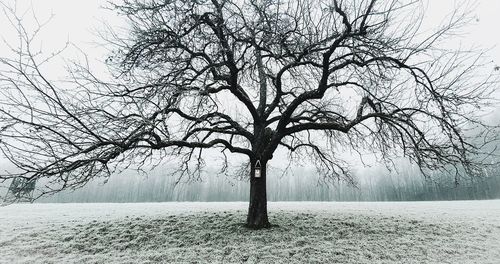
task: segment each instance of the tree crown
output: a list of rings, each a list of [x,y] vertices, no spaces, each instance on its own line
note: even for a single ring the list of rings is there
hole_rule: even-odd
[[[16,58],[0,58],[3,69],[0,73],[3,88],[0,111],[1,149],[6,157],[19,168],[20,173],[1,176],[2,180],[18,176],[33,179],[47,178],[51,181],[43,193],[81,186],[92,178],[111,175],[116,164],[130,165],[173,155],[182,159],[179,173],[195,176],[204,164],[202,155],[205,149],[219,148],[225,157],[227,152],[245,155],[250,161],[271,159],[277,148],[288,150],[291,157],[309,157],[327,177],[353,180],[339,150],[345,147],[358,151],[363,148],[377,150],[381,158],[388,161],[394,156],[406,156],[422,168],[445,170],[464,168],[466,173],[476,173],[481,163],[472,158],[482,150],[473,140],[477,135],[467,131],[481,131],[485,143],[491,141],[487,133],[494,129],[479,118],[478,108],[487,105],[495,80],[476,74],[483,66],[480,53],[471,51],[445,49],[438,44],[466,22],[468,17],[458,10],[432,33],[424,34],[420,27],[423,15],[418,1],[393,1],[189,0],[127,0],[111,7],[129,20],[129,31],[124,37],[112,33],[109,42],[115,50],[106,60],[114,80],[102,80],[84,62],[70,66],[72,90],[59,86],[44,75],[41,66],[46,60],[30,49],[31,36],[18,24],[21,44]]]

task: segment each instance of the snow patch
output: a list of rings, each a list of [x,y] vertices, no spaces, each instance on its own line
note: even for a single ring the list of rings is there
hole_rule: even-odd
[[[500,253],[500,201],[389,203],[316,203],[312,202],[270,203],[270,222],[279,226],[264,230],[250,230],[242,226],[246,216],[247,203],[170,203],[148,204],[48,204],[16,205],[0,208],[0,263],[169,263],[174,262],[257,263],[424,263],[498,263]]]

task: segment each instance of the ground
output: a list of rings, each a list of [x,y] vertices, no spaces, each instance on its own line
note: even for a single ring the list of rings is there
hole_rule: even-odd
[[[242,226],[246,216],[247,203],[147,203],[123,204],[25,204],[0,207],[0,263],[333,263],[500,263],[500,200],[485,201],[353,203],[329,202],[281,202],[269,203],[270,222],[279,225],[267,230],[249,230]]]

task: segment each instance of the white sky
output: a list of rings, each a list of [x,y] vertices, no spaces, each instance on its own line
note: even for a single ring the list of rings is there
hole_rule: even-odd
[[[100,27],[102,21],[109,23],[117,23],[118,19],[116,13],[110,10],[105,10],[99,7],[106,5],[107,0],[45,0],[41,1],[25,0],[17,0],[18,10],[23,11],[31,4],[35,13],[42,20],[48,18],[50,14],[54,14],[52,21],[44,27],[43,44],[44,49],[50,49],[62,46],[67,39],[81,47],[92,57],[98,57],[103,54],[92,43],[98,40],[93,32]],[[463,29],[469,34],[457,40],[466,46],[474,45],[494,49],[490,51],[493,61],[500,63],[500,33],[497,33],[500,22],[500,0],[477,0],[476,9],[471,12],[477,19],[476,24]],[[453,9],[456,4],[465,1],[453,0],[425,0],[427,6],[426,17],[428,24],[438,23]],[[0,14],[0,20],[2,27],[1,36],[11,42],[16,38],[6,23],[5,19]],[[5,54],[5,46],[0,46],[0,56]],[[2,1],[12,5],[14,0]],[[31,14],[29,12],[25,17],[30,18]]]
[[[18,0],[17,4],[20,15],[31,3],[34,12],[42,22],[53,14],[54,16],[50,23],[44,27],[41,39],[37,44],[41,44],[43,49],[49,52],[64,46],[65,42],[68,40],[84,50],[91,59],[102,60],[106,53],[105,48],[95,45],[99,40],[93,32],[101,26],[103,22],[118,25],[120,20],[114,11],[101,9],[101,5],[106,5],[107,1],[103,0],[45,0],[41,1],[29,0]],[[464,47],[473,46],[487,48],[491,48],[489,55],[496,65],[500,65],[500,34],[498,28],[500,24],[500,0],[477,0],[476,8],[471,14],[477,19],[474,25],[470,25],[463,30],[469,33],[453,41],[454,45],[460,43]],[[439,24],[447,14],[451,12],[456,4],[464,1],[452,0],[425,0],[427,4],[426,20],[428,25]],[[14,45],[16,44],[16,35],[1,13],[0,22],[1,28],[0,35],[5,41]],[[0,57],[4,57],[10,54],[4,43],[0,43]],[[5,4],[12,5],[15,0],[2,0]],[[28,12],[26,16],[27,21],[31,21],[32,13]]]

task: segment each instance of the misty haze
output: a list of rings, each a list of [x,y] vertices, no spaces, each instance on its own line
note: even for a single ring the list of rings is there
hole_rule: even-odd
[[[1,0],[0,63],[0,263],[500,263],[500,54],[498,30],[500,2],[484,0],[198,0],[48,1]]]

